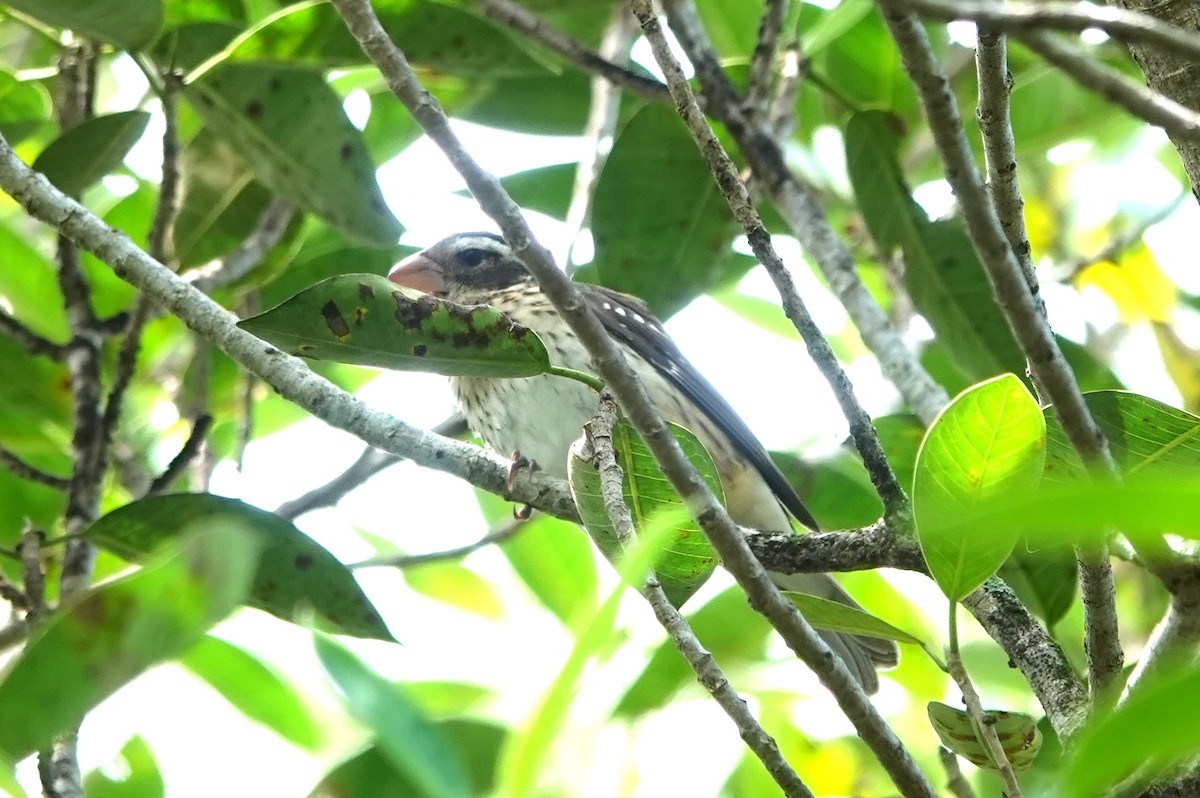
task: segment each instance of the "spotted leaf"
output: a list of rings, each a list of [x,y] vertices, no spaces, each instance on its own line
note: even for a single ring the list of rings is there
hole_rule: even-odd
[[[503,378],[526,377],[546,373],[550,367],[548,352],[536,334],[490,306],[465,306],[398,286],[377,274],[352,274],[333,277],[308,288],[266,313],[241,321],[240,327],[292,354],[308,358],[407,371],[426,371],[445,375]]]

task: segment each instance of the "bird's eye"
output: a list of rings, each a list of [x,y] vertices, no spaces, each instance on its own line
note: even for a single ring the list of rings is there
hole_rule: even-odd
[[[486,253],[480,249],[473,248],[466,249],[459,253],[457,257],[458,262],[463,265],[469,267],[475,267],[481,264],[485,258]]]

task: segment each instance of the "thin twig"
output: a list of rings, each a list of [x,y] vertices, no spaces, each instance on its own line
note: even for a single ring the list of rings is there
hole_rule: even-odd
[[[686,620],[670,602],[657,579],[651,574],[641,590],[656,616],[696,675],[697,679],[709,692],[734,723],[743,739],[786,796],[812,798],[812,793],[782,756],[775,740],[763,729],[710,653],[703,646]],[[623,496],[623,472],[616,459],[612,438],[617,418],[617,406],[610,393],[601,393],[597,414],[584,426],[584,444],[578,456],[592,464],[599,474],[603,504],[622,548],[627,549],[635,543],[636,533],[632,516]]]
[[[0,464],[7,470],[15,476],[45,485],[58,490],[67,490],[70,485],[70,479],[54,475],[37,468],[27,463],[14,453],[0,445]]]
[[[804,54],[802,41],[797,34],[784,46],[775,92],[771,100],[766,126],[780,146],[790,138],[797,124],[797,104],[804,81],[808,73],[809,63]]]
[[[631,367],[566,275],[558,269],[547,251],[533,237],[518,208],[494,177],[483,171],[464,151],[436,100],[423,88],[403,54],[393,44],[365,0],[333,0],[345,23],[396,95],[434,143],[443,150],[485,212],[495,220],[516,255],[536,278],[544,293],[593,358],[596,369],[616,396],[630,421],[662,467],[669,482],[677,490],[729,570],[746,591],[752,605],[772,622],[787,642],[839,700],[845,713],[906,795],[934,796],[933,791],[899,740],[877,712],[843,661],[834,655],[785,597],[779,592],[743,541],[737,528],[680,449]],[[636,9],[654,19],[646,3]]]
[[[695,100],[681,66],[672,54],[659,23],[648,2],[630,3],[675,98],[675,106],[707,164],[731,210],[747,237],[754,254],[770,275],[781,295],[784,311],[805,342],[809,355],[829,384],[849,427],[851,437],[884,504],[885,516],[893,522],[908,515],[908,500],[891,469],[869,416],[859,402],[849,379],[823,334],[810,315],[786,267],[776,252],[746,186]]]
[[[779,43],[790,0],[766,0],[755,46],[750,62],[749,77],[743,106],[748,117],[762,119],[766,118],[779,49]]]
[[[1084,3],[1047,2],[1043,3],[1015,2],[976,2],[972,0],[902,0],[903,5],[923,16],[949,20],[954,19],[971,20],[997,31],[1015,31],[1029,29],[1057,29],[1076,32],[1092,29],[1103,30],[1115,39],[1126,42],[1143,42],[1192,59],[1200,59],[1200,36],[1164,23],[1149,15],[1112,6]]]
[[[282,518],[293,520],[302,515],[315,510],[336,505],[340,500],[380,471],[404,461],[405,457],[382,451],[373,447],[367,447],[355,462],[343,472],[328,482],[280,505],[274,512]],[[433,428],[432,434],[453,438],[461,438],[468,431],[464,417],[456,413]]]
[[[238,280],[260,263],[263,259],[282,239],[295,214],[294,208],[284,200],[277,198],[271,200],[263,211],[253,231],[233,250],[223,257],[184,272],[183,278],[205,293]]]
[[[573,260],[573,249],[588,220],[601,169],[614,137],[619,117],[621,94],[619,86],[600,75],[593,75],[590,85],[590,106],[583,134],[583,149],[577,165],[566,220],[571,252],[568,256],[568,266]],[[627,61],[630,47],[637,29],[633,19],[620,4],[614,4],[600,46],[599,54],[607,60],[623,63]]]
[[[65,346],[54,342],[40,336],[33,332],[11,315],[0,308],[0,334],[6,335],[27,350],[30,354],[46,356],[56,360],[61,360],[65,352]]]
[[[163,472],[153,479],[146,491],[146,495],[155,495],[163,492],[170,488],[171,484],[183,474],[198,455],[205,443],[207,434],[213,423],[213,417],[206,414],[196,418],[187,439],[182,447]]]
[[[988,275],[993,294],[1029,362],[1030,371],[1051,404],[1072,445],[1086,464],[1100,475],[1111,476],[1117,473],[1108,445],[1085,403],[1076,380],[1033,296],[984,187],[964,133],[963,123],[947,78],[936,59],[924,28],[913,14],[897,10],[901,0],[880,0],[885,21],[900,51],[904,65],[918,92],[948,179],[958,199],[967,229]],[[1112,573],[1103,545],[1079,553],[1079,569],[1084,605],[1089,617],[1086,624],[1089,671],[1094,698],[1102,694],[1119,673],[1123,659],[1118,636]]]
[[[808,254],[815,261],[871,351],[875,354],[885,374],[923,422],[930,425],[949,399],[944,389],[930,376],[890,323],[886,314],[867,289],[856,270],[853,257],[829,223],[819,202],[792,174],[772,130],[750,123],[742,113],[740,100],[702,28],[694,5],[686,0],[667,0],[666,5],[672,29],[697,73],[706,101],[706,108],[729,129],[750,164],[756,181],[764,188]],[[783,275],[771,274],[782,297],[795,291],[779,284]]]
[[[957,798],[977,798],[976,793],[966,779],[960,768],[957,755],[945,747],[940,747],[938,751],[940,761],[947,775],[947,789]]]
[[[476,0],[476,5],[482,13],[497,22],[523,34],[547,47],[586,72],[602,75],[612,83],[650,100],[661,101],[669,99],[666,87],[653,77],[634,71],[610,61],[550,25],[531,12],[512,0]]]
[[[1163,128],[1171,136],[1187,142],[1200,142],[1200,114],[1088,56],[1083,48],[1070,44],[1054,34],[1042,31],[1025,30],[1013,32],[1013,36],[1050,63],[1058,67],[1082,86],[1121,106],[1136,117]]]
[[[959,652],[952,649],[947,652],[946,663],[950,674],[959,688],[980,740],[1004,782],[1006,798],[1019,798],[1023,795],[1010,762],[997,735],[994,723],[989,721],[982,707],[979,696],[964,667]]]
[[[355,570],[359,569],[379,567],[389,567],[403,569],[434,563],[458,560],[480,549],[505,542],[518,534],[526,525],[528,519],[514,519],[485,535],[475,542],[454,548],[419,554],[379,556],[351,564],[350,568]]]
[[[1008,69],[1006,38],[995,31],[980,29],[976,51],[976,67],[978,78],[978,102],[976,114],[983,140],[988,188],[1002,228],[1043,317],[1045,312],[1033,263],[1024,217],[1024,202],[1019,185],[1015,141],[1012,127],[1010,97],[1012,89],[1012,79]]]

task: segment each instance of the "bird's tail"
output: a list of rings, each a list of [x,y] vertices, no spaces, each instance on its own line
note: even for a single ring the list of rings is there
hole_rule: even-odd
[[[829,631],[818,631],[820,636],[832,650],[840,656],[868,694],[877,692],[879,684],[876,669],[895,666],[898,662],[898,648],[893,641],[882,639]],[[803,593],[838,602],[856,608],[860,607],[849,594],[829,574],[784,574],[770,571],[771,580],[782,590]]]

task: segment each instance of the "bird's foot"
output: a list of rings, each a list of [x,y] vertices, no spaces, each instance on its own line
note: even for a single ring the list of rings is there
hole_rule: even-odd
[[[511,456],[511,462],[508,472],[506,483],[507,491],[512,492],[517,474],[522,470],[535,471],[539,468],[536,462],[524,456],[518,451],[514,451]],[[513,507],[513,517],[517,520],[526,520],[531,516],[533,508],[528,504],[520,504]]]

